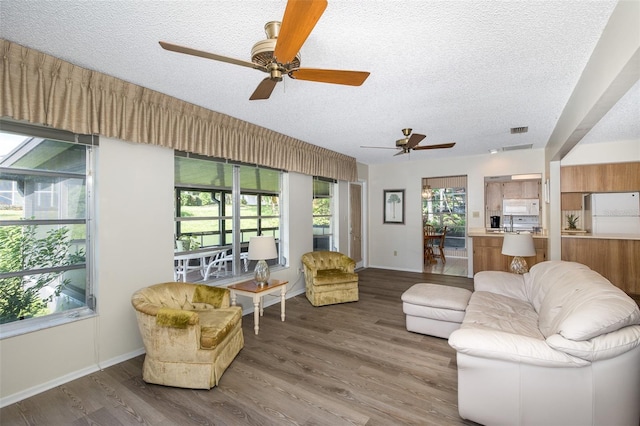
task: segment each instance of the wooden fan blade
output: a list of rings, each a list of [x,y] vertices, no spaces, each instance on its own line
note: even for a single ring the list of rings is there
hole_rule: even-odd
[[[360,148],[364,148],[381,149],[392,149],[396,150],[400,148],[392,147],[388,147],[370,146],[360,146]]]
[[[159,43],[161,47],[167,50],[190,55],[232,64],[260,70],[266,72],[268,71],[267,68],[259,64],[219,55],[195,49],[161,41]]]
[[[399,152],[393,155],[396,156],[409,153],[409,151],[405,151],[404,149]]]
[[[291,62],[299,51],[320,18],[327,6],[327,0],[289,0],[286,7],[273,56],[282,64],[286,64]]]
[[[291,78],[302,80],[344,85],[361,86],[370,74],[369,72],[356,71],[340,70],[315,69],[309,68],[301,68],[291,71],[289,74]]]
[[[263,79],[251,96],[249,100],[261,100],[269,98],[277,83],[277,80],[272,80],[269,76],[268,78]]]
[[[439,144],[435,145],[421,146],[417,146],[412,149],[416,150],[420,150],[435,149],[450,148],[454,146],[456,142],[452,142],[452,143]]]
[[[408,141],[406,146],[406,150],[409,150],[413,148],[421,142],[426,136],[421,134],[413,133],[410,137]]]

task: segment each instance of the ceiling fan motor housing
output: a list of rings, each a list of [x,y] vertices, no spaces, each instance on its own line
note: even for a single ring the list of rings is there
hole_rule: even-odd
[[[268,38],[255,43],[251,51],[251,56],[252,62],[265,66],[270,69],[273,69],[270,64],[274,63],[273,53],[275,50],[276,45],[281,23],[278,21],[272,21],[265,24],[265,32]],[[291,70],[296,69],[300,67],[300,53],[297,53],[295,57],[290,64],[278,64],[281,72],[287,73]]]

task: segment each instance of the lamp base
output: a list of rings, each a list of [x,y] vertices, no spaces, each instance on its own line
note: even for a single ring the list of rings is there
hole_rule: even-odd
[[[270,271],[268,265],[265,260],[259,260],[256,265],[254,272],[256,277],[254,278],[256,282],[260,287],[267,285],[270,277]]]
[[[510,270],[512,273],[519,274],[523,274],[527,272],[528,272],[528,267],[526,261],[523,257],[519,256],[515,256],[512,261],[510,265]]]

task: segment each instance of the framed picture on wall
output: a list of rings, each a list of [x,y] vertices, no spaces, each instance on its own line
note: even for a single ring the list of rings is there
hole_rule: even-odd
[[[404,201],[405,189],[396,189],[394,190],[383,190],[383,224],[404,224],[405,205]]]

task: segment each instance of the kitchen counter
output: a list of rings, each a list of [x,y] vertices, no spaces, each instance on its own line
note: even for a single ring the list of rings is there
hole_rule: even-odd
[[[505,232],[488,232],[483,229],[477,228],[470,231],[468,235],[471,239],[470,244],[472,248],[473,258],[473,273],[487,270],[498,271],[510,271],[509,267],[512,257],[508,256],[502,254],[502,248]],[[547,251],[548,237],[543,234],[532,234],[535,251],[535,255],[524,258],[530,267],[547,259]]]
[[[596,235],[589,233],[583,233],[581,234],[562,234],[562,238],[568,238],[591,239],[616,240],[640,240],[640,234],[596,234]]]
[[[501,231],[474,230],[469,232],[468,235],[470,237],[504,237],[505,232]],[[538,234],[530,233],[534,239],[548,239],[548,236],[544,234]]]

